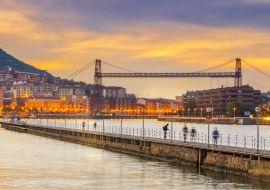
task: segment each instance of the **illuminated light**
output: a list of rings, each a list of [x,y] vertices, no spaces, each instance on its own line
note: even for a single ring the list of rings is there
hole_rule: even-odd
[[[264,120],[269,121],[270,121],[270,117],[265,117]]]

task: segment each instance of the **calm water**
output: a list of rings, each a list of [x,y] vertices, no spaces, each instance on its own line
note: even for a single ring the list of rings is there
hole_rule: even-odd
[[[270,185],[254,180],[247,179],[243,177],[207,171],[202,171],[199,175],[194,167],[180,166],[174,166],[168,163],[141,159],[140,158],[81,145],[56,140],[27,134],[9,131],[0,128],[0,188],[5,190],[14,189],[26,190],[33,189],[66,189],[71,190],[76,189],[80,190],[87,189],[151,189],[155,190],[160,189],[208,189],[270,189]]]

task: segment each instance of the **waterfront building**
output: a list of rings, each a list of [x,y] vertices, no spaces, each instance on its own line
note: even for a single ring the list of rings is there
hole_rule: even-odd
[[[105,103],[104,108],[105,112],[109,112],[114,113],[119,115],[122,114],[130,114],[134,115],[135,114],[139,114],[139,110],[138,108],[136,96],[133,94],[126,94],[125,97],[109,97],[105,98]]]
[[[245,106],[250,109],[245,111],[249,111],[253,112],[254,108],[259,105],[260,105],[261,101],[261,93],[259,90],[255,90],[251,87],[247,85],[243,85],[245,86],[237,87],[230,87],[205,90],[196,91],[195,101],[196,103],[197,109],[201,109],[206,110],[207,106],[213,108],[214,115],[226,115],[227,113],[227,107],[230,103],[235,102],[239,102],[245,105]]]
[[[34,98],[32,99],[27,99],[25,103],[25,108],[24,108],[26,112],[30,112],[45,113],[64,113],[68,114],[75,113],[88,113],[88,104],[87,99],[86,97],[84,102],[73,102],[59,99],[47,98],[37,98],[39,99]]]
[[[104,97],[107,98],[124,98],[126,95],[126,89],[122,87],[108,86],[110,87],[105,87],[104,90]]]
[[[175,100],[159,98],[155,98],[157,99],[144,99],[146,100],[145,105],[145,113],[150,114],[156,115],[161,114],[176,114],[178,110],[179,110],[181,106],[179,102]]]

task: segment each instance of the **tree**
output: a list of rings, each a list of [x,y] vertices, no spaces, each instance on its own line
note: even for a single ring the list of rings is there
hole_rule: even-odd
[[[236,102],[232,102],[227,105],[227,111],[230,116],[234,116],[234,110],[235,108],[235,112],[236,116],[243,116],[244,114],[244,112],[249,111],[251,113],[255,112],[254,111],[253,107],[248,105],[241,102],[235,101]]]
[[[196,109],[196,101],[193,99],[188,99],[185,107],[187,109],[191,109],[192,111],[195,107]]]

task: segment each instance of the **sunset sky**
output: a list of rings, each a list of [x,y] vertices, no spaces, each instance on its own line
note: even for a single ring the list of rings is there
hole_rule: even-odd
[[[41,69],[45,69],[57,76],[66,77],[93,60],[99,58],[107,62],[136,71],[147,72],[192,72],[230,61],[230,65],[215,71],[233,71],[234,67],[233,59],[239,57],[270,74],[270,0],[0,0],[0,48],[20,59]],[[183,93],[187,90],[206,89],[223,85],[228,87],[234,83],[232,79],[213,80],[215,79],[193,79],[104,79],[104,85],[119,85],[127,88],[128,92],[147,97],[167,97],[172,98]],[[270,89],[270,79],[249,67],[243,63],[244,84],[248,83],[254,87],[265,91]],[[89,69],[75,79],[93,83],[93,69]]]

